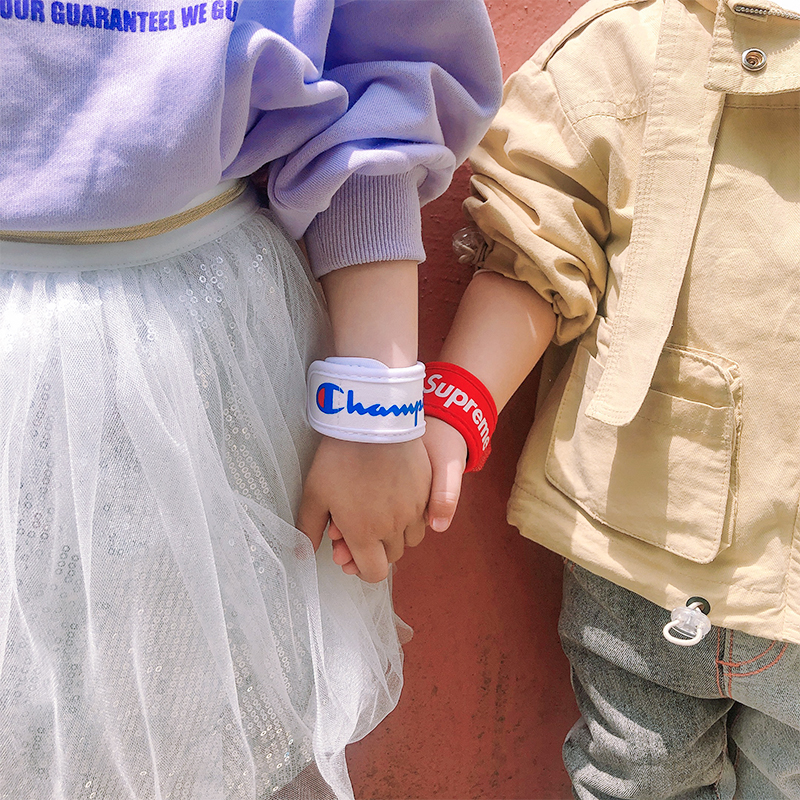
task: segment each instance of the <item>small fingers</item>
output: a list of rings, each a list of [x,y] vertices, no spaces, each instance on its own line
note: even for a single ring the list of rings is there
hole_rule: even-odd
[[[353,560],[352,554],[344,539],[333,540],[332,546],[333,550],[332,561],[339,566],[343,566]]]
[[[328,528],[328,534],[332,541],[333,554],[332,558],[335,563],[340,566],[345,574],[356,575],[367,582],[376,583],[388,576],[389,563],[382,543],[378,540],[368,540],[362,543],[352,537],[348,543],[341,530],[332,518]]]
[[[354,560],[352,560],[346,564],[342,565],[342,571],[346,574],[361,577],[360,573],[356,564]]]
[[[344,574],[359,576],[359,571],[348,546],[341,531],[335,523],[331,521],[328,528],[328,535],[332,542],[332,559],[334,563],[341,567]]]
[[[458,503],[461,489],[461,483],[467,457],[467,447],[464,438],[455,428],[436,418],[429,420],[424,442],[428,453],[432,471],[430,492],[426,514],[427,521],[431,528],[437,531],[444,531],[450,526]]]
[[[310,494],[304,494],[296,520],[296,527],[310,539],[315,553],[319,547],[329,518],[328,508],[320,503]]]
[[[389,559],[383,543],[377,539],[359,547],[351,541],[349,546],[357,569],[357,573],[362,580],[371,583],[376,583],[386,578],[389,572]]]
[[[383,540],[383,545],[388,563],[394,563],[402,557],[405,547],[404,534],[395,534]]]
[[[397,535],[383,541],[384,550],[386,555],[386,560],[388,564],[394,563],[402,557],[405,547],[417,546],[423,540],[425,533],[425,523],[421,521],[407,527],[401,540]],[[327,532],[332,540],[333,555],[332,560],[347,574],[356,575],[363,577],[349,547],[341,532],[332,521]]]
[[[343,535],[341,531],[335,523],[331,520],[330,524],[328,528],[328,535],[330,539],[334,541],[343,539]]]
[[[447,530],[451,523],[457,507],[460,496],[462,476],[462,464],[452,461],[444,465],[443,469],[434,471],[429,501],[426,514],[428,523],[433,530],[440,532]]]
[[[415,547],[421,543],[425,535],[426,526],[422,520],[407,527],[404,534],[405,545],[409,547]]]

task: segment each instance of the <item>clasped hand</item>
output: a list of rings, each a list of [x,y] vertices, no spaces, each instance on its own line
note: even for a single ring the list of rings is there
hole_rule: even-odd
[[[377,582],[387,577],[390,565],[401,557],[406,546],[414,547],[423,540],[426,524],[440,532],[449,526],[457,505],[466,455],[464,439],[455,429],[437,419],[428,419],[425,437],[408,442],[388,444],[364,444],[323,437],[306,480],[297,522],[298,528],[310,538],[316,551],[327,528],[333,543],[333,560],[348,574],[356,575],[368,582]]]

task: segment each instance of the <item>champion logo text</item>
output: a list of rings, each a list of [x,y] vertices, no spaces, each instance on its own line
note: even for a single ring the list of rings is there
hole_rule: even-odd
[[[421,399],[413,403],[386,406],[376,403],[366,406],[356,400],[354,391],[351,389],[346,392],[346,405],[335,406],[334,402],[338,399],[338,394],[345,394],[344,390],[339,386],[329,381],[320,385],[316,393],[316,406],[323,414],[332,415],[345,411],[349,415],[355,415],[377,417],[393,416],[397,417],[413,415],[415,427],[418,423],[419,414],[423,412],[423,403]]]

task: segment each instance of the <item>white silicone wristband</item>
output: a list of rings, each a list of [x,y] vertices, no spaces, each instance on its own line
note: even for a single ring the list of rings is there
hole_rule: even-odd
[[[420,363],[405,368],[391,368],[374,359],[334,357],[313,362],[308,371],[308,391],[307,414],[311,427],[325,435],[342,440],[373,443],[403,442],[421,437],[425,429],[423,403],[424,364]]]

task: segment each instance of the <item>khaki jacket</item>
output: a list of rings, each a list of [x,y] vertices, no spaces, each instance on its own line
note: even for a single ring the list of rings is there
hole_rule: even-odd
[[[668,609],[699,595],[710,602],[712,622],[760,636],[800,643],[800,46],[800,16],[766,0],[591,0],[507,83],[503,108],[474,158],[473,194],[464,207],[488,240],[480,265],[528,283],[553,304],[558,318],[553,359],[569,359],[552,383],[545,371],[546,394],[522,456],[509,506],[509,519],[526,536]]]

